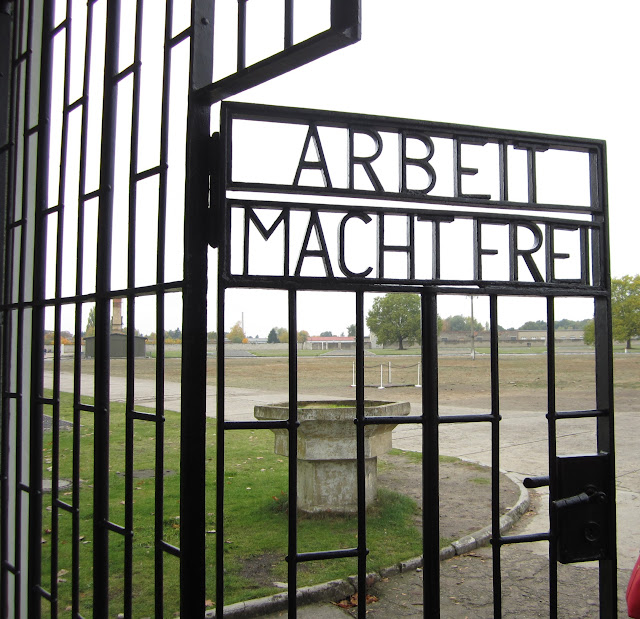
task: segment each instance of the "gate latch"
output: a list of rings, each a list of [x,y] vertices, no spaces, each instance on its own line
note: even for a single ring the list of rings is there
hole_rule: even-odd
[[[609,456],[605,454],[565,456],[556,458],[556,488],[551,489],[552,526],[556,532],[558,560],[562,563],[571,563],[609,558],[610,554],[609,502],[612,496],[609,480]],[[532,488],[549,485],[549,476],[527,478],[523,481],[525,487]]]
[[[557,457],[557,488],[552,500],[556,520],[558,545],[558,560],[562,563],[570,563],[608,558],[610,553],[609,542],[609,501],[612,494],[609,487],[609,457],[606,453],[593,455],[565,456]]]

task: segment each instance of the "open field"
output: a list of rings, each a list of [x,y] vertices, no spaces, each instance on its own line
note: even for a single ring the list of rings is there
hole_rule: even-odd
[[[546,355],[501,355],[499,365],[500,403],[502,408],[532,410],[546,407],[547,381]],[[478,355],[474,361],[468,357],[440,357],[438,361],[439,371],[439,398],[441,403],[485,409],[489,406],[491,390],[490,361],[488,356]],[[301,398],[330,393],[338,397],[353,397],[353,357],[312,356],[298,358],[298,388]],[[556,389],[557,405],[560,410],[595,408],[595,366],[593,354],[561,354],[556,356]],[[267,392],[282,392],[288,390],[288,359],[284,357],[238,357],[226,359],[226,386],[233,388],[246,388]],[[384,384],[388,383],[388,367],[391,362],[393,384],[414,385],[418,379],[418,357],[366,356],[365,361],[365,383],[370,386],[366,391],[379,394],[381,366]],[[616,410],[637,410],[640,402],[640,354],[615,354],[614,359],[614,379]],[[135,359],[135,376],[140,379],[155,379],[157,359]],[[388,397],[419,403],[423,390],[410,386],[394,388]],[[181,378],[181,358],[167,358],[164,365],[165,381],[179,383]],[[112,376],[123,378],[126,374],[126,359],[114,359],[111,363]],[[217,373],[216,358],[209,357],[207,371],[207,383],[215,386]],[[82,360],[82,373],[93,374],[93,360]],[[62,360],[62,372],[73,372],[73,360]],[[51,361],[47,361],[47,370],[52,367]]]

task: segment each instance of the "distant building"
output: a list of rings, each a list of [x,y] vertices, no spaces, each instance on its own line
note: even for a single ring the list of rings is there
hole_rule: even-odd
[[[353,336],[310,336],[303,345],[303,349],[310,350],[355,350],[356,346],[356,338]],[[364,338],[364,348],[371,348],[371,342],[368,336]]]

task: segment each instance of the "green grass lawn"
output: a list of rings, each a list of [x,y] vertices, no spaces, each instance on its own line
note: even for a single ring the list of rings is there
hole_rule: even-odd
[[[287,520],[286,497],[289,461],[273,453],[273,434],[269,431],[236,430],[226,432],[225,501],[225,604],[276,593],[273,581],[287,581]],[[144,617],[154,615],[155,479],[153,475],[156,446],[155,423],[134,420],[134,470],[142,475],[133,479],[133,616]],[[378,569],[421,553],[421,537],[414,523],[418,507],[412,499],[382,488],[378,500],[368,513],[368,569]],[[93,415],[83,412],[80,431],[80,542],[79,547],[81,612],[85,617],[92,614]],[[71,607],[71,515],[59,510],[59,544],[53,548],[51,494],[46,493],[43,500],[43,587],[50,591],[52,554],[59,556],[53,577],[58,580],[60,613]],[[164,425],[164,469],[168,471],[163,480],[164,507],[160,535],[165,541],[180,546],[179,489],[179,414],[166,411]],[[357,518],[349,516],[300,516],[298,520],[299,552],[356,547],[357,543]],[[110,417],[110,521],[120,525],[125,524],[125,406],[112,402]],[[206,548],[208,600],[215,601],[215,516],[215,419],[207,419],[207,440],[206,531],[202,534]],[[357,573],[356,558],[304,563],[299,567],[298,586],[305,586]],[[123,612],[124,536],[110,532],[110,617]],[[179,610],[179,568],[177,559],[165,554],[164,579],[165,616],[170,617]],[[72,479],[72,431],[60,432],[60,478]],[[50,478],[53,461],[52,432],[44,434],[44,476]],[[61,418],[72,420],[72,402],[70,394],[61,394]],[[60,499],[71,505],[73,498],[71,488],[60,491]]]

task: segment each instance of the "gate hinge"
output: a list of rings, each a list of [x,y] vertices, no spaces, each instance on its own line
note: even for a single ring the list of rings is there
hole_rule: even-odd
[[[223,235],[223,216],[224,198],[221,194],[221,187],[223,187],[222,178],[224,171],[221,167],[222,158],[220,152],[221,144],[219,132],[214,132],[210,139],[209,158],[209,191],[210,195],[206,226],[207,228],[207,240],[209,245],[213,248],[218,248]]]

